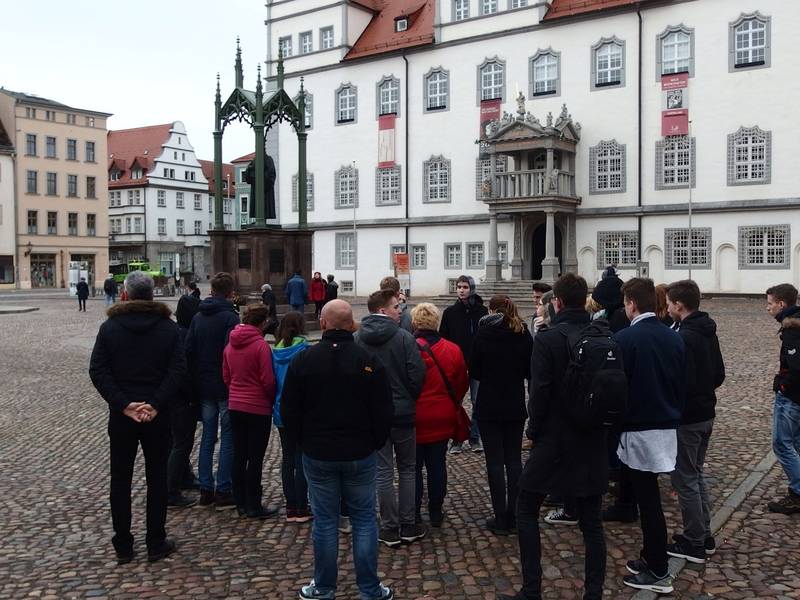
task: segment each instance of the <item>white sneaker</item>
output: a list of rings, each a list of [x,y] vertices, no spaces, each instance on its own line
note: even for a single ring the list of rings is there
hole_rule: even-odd
[[[461,443],[453,443],[450,448],[449,450],[449,454],[453,455],[462,453],[463,449],[463,444]]]
[[[578,519],[567,514],[563,508],[559,508],[549,512],[545,517],[544,521],[551,524],[570,525],[578,525]]]

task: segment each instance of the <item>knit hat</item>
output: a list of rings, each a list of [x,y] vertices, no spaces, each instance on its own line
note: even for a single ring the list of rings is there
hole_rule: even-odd
[[[616,274],[608,275],[604,272],[603,277],[596,285],[591,295],[593,299],[605,309],[615,309],[623,304],[623,295],[621,289],[623,282]],[[608,268],[613,269],[613,267]]]

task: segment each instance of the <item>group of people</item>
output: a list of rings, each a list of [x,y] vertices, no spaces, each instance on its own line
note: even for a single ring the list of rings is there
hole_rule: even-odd
[[[627,562],[626,586],[662,593],[673,591],[668,556],[703,564],[715,550],[703,464],[715,421],[716,391],[726,374],[713,319],[700,309],[701,291],[693,280],[681,280],[657,289],[650,279],[633,278],[623,283],[612,266],[589,294],[586,280],[572,273],[563,274],[553,285],[535,284],[536,314],[528,326],[510,297],[496,294],[485,305],[470,276],[458,277],[456,301],[442,312],[428,302],[410,308],[395,277],[384,278],[366,303],[369,314],[356,323],[349,303],[331,298],[319,308],[321,341],[308,343],[302,310],[285,314],[275,332],[274,349],[265,339],[271,312],[268,304],[249,304],[240,320],[229,300],[234,280],[224,272],[213,277],[209,298],[181,297],[172,323],[168,307],[152,300],[153,281],[142,272],[130,273],[124,284],[131,301],[112,306],[98,334],[89,375],[110,409],[112,539],[120,564],[133,560],[130,487],[137,445],[143,446],[148,477],[147,536],[148,560],[159,560],[176,549],[165,533],[166,506],[187,507],[196,503],[183,490],[200,488],[199,505],[236,511],[244,518],[276,518],[279,508],[262,504],[262,466],[273,423],[278,427],[282,451],[281,474],[287,522],[313,522],[314,572],[312,581],[298,592],[301,599],[332,600],[336,593],[339,531],[352,532],[356,581],[362,600],[388,600],[395,596],[377,574],[378,543],[393,547],[417,541],[446,522],[447,456],[464,450],[483,451],[491,499],[485,527],[496,535],[518,534],[523,586],[514,595],[498,594],[500,600],[541,599],[542,577],[539,519],[542,505],[555,506],[544,519],[550,524],[579,526],[585,542],[585,600],[602,599],[606,570],[606,550],[603,521],[641,521],[642,552]],[[774,448],[789,477],[788,496],[768,505],[771,511],[800,513],[800,310],[795,287],[784,283],[767,290],[767,310],[780,321],[783,344],[776,380]],[[670,473],[680,502],[683,528],[669,539],[658,486],[661,473]],[[199,409],[203,424],[196,479],[189,461]],[[602,510],[610,474],[617,482],[615,503]],[[462,402],[469,390],[472,408],[471,420]],[[215,445],[220,441],[216,475],[212,470]],[[523,437],[530,456],[523,467]]]
[[[309,300],[315,304],[315,312],[314,319],[317,320],[325,303],[338,298],[338,284],[334,279],[334,275],[328,274],[324,280],[319,272],[314,272],[309,286],[304,279],[300,271],[295,271],[287,281],[284,287],[284,292],[293,311],[304,313],[306,301]],[[268,284],[264,284],[261,289],[263,294],[272,293],[272,287]]]

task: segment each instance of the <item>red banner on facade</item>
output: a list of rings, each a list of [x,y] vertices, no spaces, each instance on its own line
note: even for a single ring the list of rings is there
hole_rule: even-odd
[[[662,75],[661,83],[663,92],[676,89],[688,88],[688,73],[679,73],[677,74]]]
[[[397,276],[404,275],[408,275],[410,272],[409,255],[406,253],[397,253],[393,255],[395,274]]]
[[[395,127],[396,115],[384,115],[379,117],[378,153],[379,152],[378,166],[381,168],[395,166]]]
[[[688,135],[689,126],[688,109],[681,109],[679,110],[672,110],[662,111],[662,128],[661,135],[665,136]]]
[[[497,99],[493,100],[485,100],[480,103],[480,126],[479,139],[484,140],[487,136],[486,127],[491,121],[500,119],[501,113],[501,99]]]

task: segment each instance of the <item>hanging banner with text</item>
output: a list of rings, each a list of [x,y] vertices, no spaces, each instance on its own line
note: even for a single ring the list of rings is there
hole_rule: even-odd
[[[391,167],[395,166],[395,145],[396,131],[395,127],[396,115],[384,115],[379,117],[378,153],[379,151],[378,164],[379,168]]]
[[[410,266],[409,255],[406,253],[398,253],[393,255],[394,267],[395,274],[400,284],[401,289],[407,293],[405,294],[410,294]]]
[[[490,122],[494,120],[499,120],[501,116],[501,99],[495,99],[493,100],[485,100],[480,103],[479,122],[479,132],[480,148],[479,152],[480,158],[486,158],[488,150],[484,141],[488,136],[487,129]]]
[[[662,75],[661,84],[663,94],[661,128],[661,136],[688,135],[689,129],[688,100],[688,73]]]
[[[680,109],[678,110],[672,110],[662,111],[662,127],[661,136],[667,136],[688,135],[689,129],[688,109]]]

